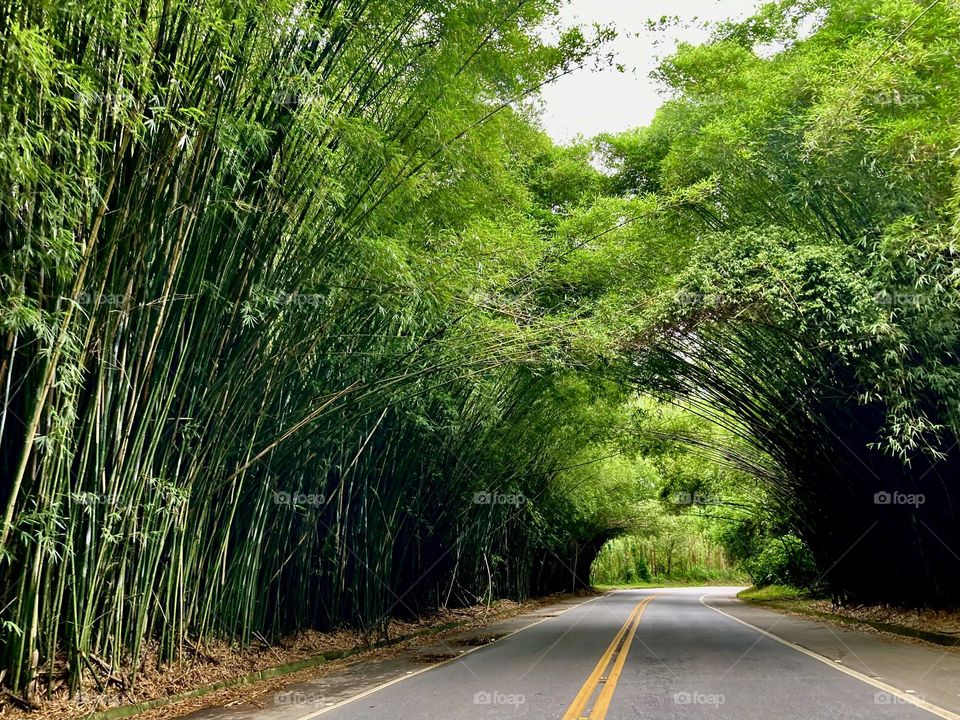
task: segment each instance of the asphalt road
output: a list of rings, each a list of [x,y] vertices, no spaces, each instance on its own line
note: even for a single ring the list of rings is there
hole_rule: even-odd
[[[412,674],[350,700],[296,713],[303,720],[321,716],[326,720],[479,720],[486,718],[588,720],[668,720],[672,718],[814,720],[836,718],[865,720],[951,718],[959,716],[924,705],[924,700],[824,658],[786,643],[726,613],[723,603],[734,589],[686,588],[622,591],[585,602],[443,664]]]

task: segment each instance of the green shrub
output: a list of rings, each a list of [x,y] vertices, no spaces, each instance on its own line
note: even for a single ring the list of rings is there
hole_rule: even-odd
[[[648,566],[645,560],[642,556],[636,556],[635,563],[634,573],[637,579],[644,582],[651,582],[651,574]]]
[[[813,557],[806,545],[801,539],[792,534],[767,540],[758,554],[746,562],[746,568],[756,586],[761,587],[769,585],[787,585],[797,587],[807,587],[815,580],[817,572]]]

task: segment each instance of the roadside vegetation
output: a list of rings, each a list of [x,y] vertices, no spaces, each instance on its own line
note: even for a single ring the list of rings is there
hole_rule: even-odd
[[[960,167],[960,8],[950,1],[782,0],[745,22],[718,26],[709,44],[679,47],[657,72],[670,97],[648,127],[559,146],[536,127],[536,93],[550,79],[603,62],[610,28],[569,29],[543,39],[558,7],[554,0],[204,0],[11,0],[0,12],[0,689],[27,708],[53,697],[134,688],[147,658],[156,667],[201,654],[207,642],[264,643],[302,631],[350,626],[386,638],[392,620],[454,607],[634,581],[730,582],[817,587],[834,600],[946,606],[960,604],[960,525],[952,484],[960,467]]]
[[[627,344],[633,365],[622,371],[641,388],[719,425],[739,441],[720,445],[690,438],[761,481],[774,537],[793,536],[809,549],[817,569],[813,579],[836,599],[921,604],[953,604],[958,597],[955,548],[960,547],[951,480],[958,466],[958,287],[957,220],[958,68],[953,58],[960,31],[955,3],[853,2],[773,4],[749,23],[727,27],[707,46],[682,48],[661,66],[660,75],[675,92],[648,128],[599,141],[624,193],[613,212],[631,220],[620,232],[621,252],[643,246],[642,262],[676,272],[654,274],[656,287],[627,286],[626,275],[606,302],[635,311],[612,314],[640,327]],[[799,557],[795,539],[769,552]]]
[[[727,560],[721,547],[710,542],[694,527],[682,527],[676,536],[655,535],[649,538],[631,536],[612,539],[601,550],[594,562],[591,578],[594,585],[600,589],[618,586],[733,584],[744,581],[746,575]]]

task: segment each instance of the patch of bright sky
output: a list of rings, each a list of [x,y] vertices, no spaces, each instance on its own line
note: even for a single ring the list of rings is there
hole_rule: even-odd
[[[665,2],[646,0],[570,0],[563,8],[560,19],[561,28],[574,25],[613,24],[617,29],[619,37],[609,45],[614,54],[614,62],[625,66],[622,73],[615,67],[605,67],[599,70],[583,69],[562,78],[542,90],[543,113],[541,122],[548,134],[556,141],[567,142],[580,135],[590,138],[602,132],[616,132],[648,124],[666,96],[650,75],[660,58],[669,55],[678,42],[700,43],[706,41],[711,33],[703,23],[747,18],[762,4],[761,0],[672,0]],[[664,16],[677,16],[681,21],[653,33],[647,29],[647,20],[658,20]]]

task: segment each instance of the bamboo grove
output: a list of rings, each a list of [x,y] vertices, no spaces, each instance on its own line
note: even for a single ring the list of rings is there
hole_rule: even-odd
[[[543,142],[530,128],[515,143],[512,126],[528,128],[511,110],[548,78],[584,62],[594,43],[575,30],[550,47],[530,32],[552,7],[544,2],[133,2],[125,0],[75,4],[42,1],[6,4],[1,15],[3,104],[2,197],[3,386],[2,663],[5,684],[30,697],[66,682],[74,689],[109,665],[133,679],[146,652],[162,663],[216,635],[241,641],[351,621],[374,629],[392,614],[414,615],[426,607],[582,585],[587,570],[575,568],[579,547],[597,545],[604,530],[549,493],[557,470],[590,441],[525,428],[563,423],[564,410],[535,400],[552,381],[523,368],[546,351],[547,331],[509,316],[522,310],[497,299],[524,272],[539,241],[518,161],[522,142]],[[508,244],[528,246],[517,260],[502,255]],[[523,443],[502,442],[507,429]]]
[[[559,7],[551,0],[9,0],[0,7],[0,683],[25,699],[99,687],[117,672],[134,684],[140,667],[195,654],[209,638],[245,642],[347,623],[385,634],[390,616],[415,616],[430,608],[583,587],[606,540],[647,527],[662,493],[718,477],[739,511],[764,518],[813,552],[818,581],[840,597],[942,605],[958,603],[960,534],[952,482],[960,461],[958,144],[960,16],[950,0],[780,0],[744,22],[719,25],[706,45],[680,47],[656,72],[672,94],[648,127],[558,146],[535,126],[537,93],[547,82],[603,61],[610,29],[547,31]],[[926,502],[903,505],[882,499],[920,495]]]
[[[960,528],[954,484],[960,464],[960,373],[960,258],[958,252],[960,78],[956,61],[960,26],[957,3],[849,2],[772,4],[750,22],[722,27],[711,44],[683,48],[660,66],[661,77],[679,92],[677,100],[664,106],[651,126],[602,141],[624,191],[661,195],[699,186],[700,197],[646,234],[672,234],[688,254],[643,309],[642,331],[630,339],[634,383],[720,425],[744,443],[726,458],[760,479],[793,534],[803,539],[818,563],[817,581],[839,600],[954,605],[960,598],[957,569]]]

